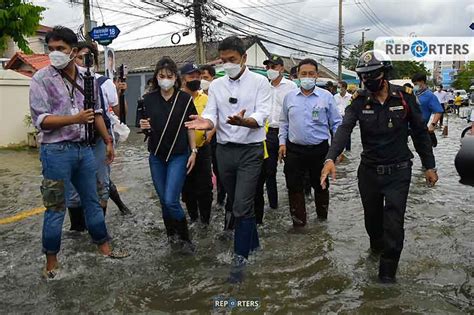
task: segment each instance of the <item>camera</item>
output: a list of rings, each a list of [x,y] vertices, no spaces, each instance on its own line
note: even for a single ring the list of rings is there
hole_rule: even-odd
[[[94,63],[94,55],[90,52],[83,55],[84,61],[84,67],[89,68],[93,67]]]

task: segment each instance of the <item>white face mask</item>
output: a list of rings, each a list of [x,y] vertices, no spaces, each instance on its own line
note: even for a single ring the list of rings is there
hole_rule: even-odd
[[[223,64],[223,68],[225,72],[230,78],[234,78],[238,76],[241,70],[242,66],[239,64],[232,63],[228,62],[228,63]]]
[[[208,90],[211,83],[212,82],[202,79],[201,82],[201,89],[206,91],[207,90]]]
[[[49,58],[52,66],[60,70],[65,68],[72,60],[71,56],[65,53],[58,51],[54,51],[50,53],[49,54]]]
[[[310,78],[304,77],[306,78],[300,78],[301,86],[304,90],[308,90],[308,91],[314,88],[315,86],[316,81],[315,78]]]
[[[267,72],[267,77],[272,81],[276,80],[280,75],[280,72],[276,70],[270,69],[268,69]]]
[[[78,68],[79,72],[83,74],[87,72],[87,68],[85,67],[80,66],[76,64],[77,68]],[[95,73],[94,69],[91,66],[90,71],[93,76]]]
[[[158,79],[158,84],[160,87],[161,88],[166,91],[170,90],[174,85],[175,84],[175,80],[171,79]]]

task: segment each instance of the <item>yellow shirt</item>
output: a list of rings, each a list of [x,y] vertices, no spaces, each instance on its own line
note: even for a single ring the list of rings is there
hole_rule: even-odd
[[[266,141],[263,141],[264,147],[264,159],[267,159],[269,156],[266,145]],[[265,129],[265,133],[268,133],[269,123],[269,121],[267,120],[264,127]]]
[[[196,109],[200,116],[203,112],[206,106],[208,100],[208,96],[204,93],[200,91],[193,101]],[[196,146],[197,148],[202,147],[206,139],[205,137],[206,135],[206,131],[200,130],[195,130],[195,136]]]
[[[456,96],[454,102],[456,106],[461,106],[462,104],[462,97],[460,96]]]

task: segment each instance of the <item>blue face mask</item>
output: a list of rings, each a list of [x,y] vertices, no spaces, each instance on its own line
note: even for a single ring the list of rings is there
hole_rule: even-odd
[[[314,88],[315,86],[315,78],[300,78],[301,86],[304,90],[310,90]]]
[[[417,85],[415,85],[413,89],[413,90],[416,94],[420,89],[421,88]]]

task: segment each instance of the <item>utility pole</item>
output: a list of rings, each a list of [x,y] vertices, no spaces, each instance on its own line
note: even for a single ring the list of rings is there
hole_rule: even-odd
[[[343,0],[339,0],[339,31],[338,50],[338,79],[342,81],[342,58],[343,40],[343,34],[342,15],[342,8]]]
[[[83,26],[84,31],[84,35],[87,42],[92,42],[89,32],[91,31],[91,18],[90,5],[90,1],[88,0],[83,0],[83,4],[84,22],[84,28]]]
[[[365,51],[365,46],[364,48],[365,42],[365,38],[364,33],[365,35],[365,30],[363,30],[362,33],[362,39],[361,41],[362,53],[366,52]]]
[[[196,63],[201,64],[201,65],[206,63],[206,62],[203,39],[202,17],[201,6],[202,0],[193,0],[194,20],[195,27],[196,45]]]

